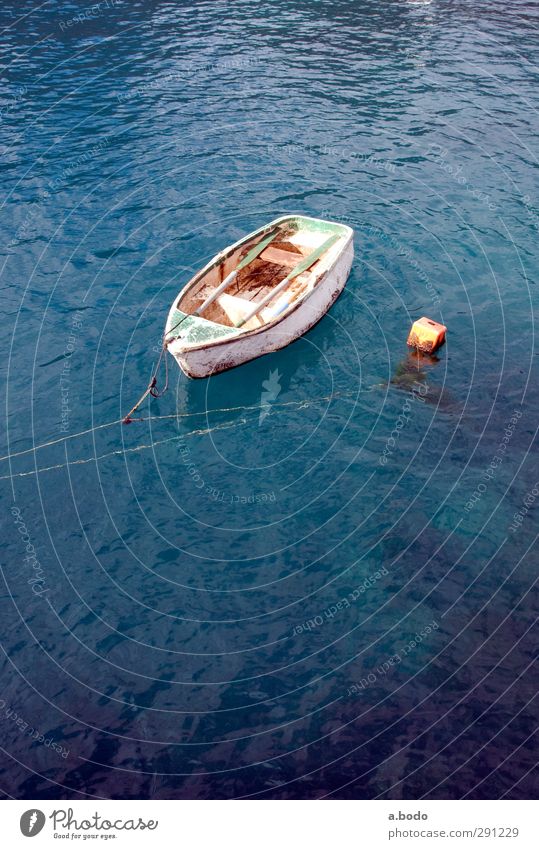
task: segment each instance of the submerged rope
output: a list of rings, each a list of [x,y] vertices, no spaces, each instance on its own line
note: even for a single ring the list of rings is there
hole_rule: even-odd
[[[11,479],[17,477],[33,476],[46,471],[62,469],[74,465],[80,465],[98,461],[114,456],[119,456],[152,448],[156,446],[198,435],[205,435],[218,430],[237,427],[247,423],[248,419],[241,419],[235,422],[223,423],[212,428],[198,429],[188,432],[184,434],[153,442],[149,444],[143,444],[129,448],[119,449],[97,456],[68,461],[65,463],[57,464],[29,471],[0,476],[0,480]]]
[[[163,338],[161,350],[157,364],[152,374],[147,388],[139,400],[121,421],[124,424],[130,424],[135,420],[130,417],[140,406],[150,393],[154,398],[158,398],[165,394],[168,389],[168,360],[165,356],[165,387],[160,391],[156,390],[157,381],[157,377],[163,356],[166,350],[165,336]]]
[[[11,453],[0,457],[0,461],[10,460],[20,456],[32,453],[41,449],[89,434],[99,430],[123,423],[124,419],[116,419],[73,434],[67,435],[18,452]],[[213,413],[257,410],[268,409],[266,404],[248,406],[244,405],[234,407],[218,408],[189,413],[177,413],[165,415],[142,417],[136,420],[141,422],[148,421],[189,418],[199,416],[206,416]],[[298,401],[272,402],[272,408],[277,407],[295,406],[303,408],[320,401],[330,401],[334,399],[348,399],[352,397],[357,397],[357,392],[349,392],[345,393],[336,393],[326,396]]]

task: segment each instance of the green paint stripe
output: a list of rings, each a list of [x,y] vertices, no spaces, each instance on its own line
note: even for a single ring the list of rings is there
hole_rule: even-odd
[[[281,228],[277,228],[269,234],[266,238],[252,248],[238,265],[235,271],[238,272],[248,265],[251,262],[274,240]]]
[[[209,321],[201,317],[183,313],[176,309],[173,315],[170,323],[173,328],[180,319],[185,318],[182,324],[182,343],[188,345],[206,343],[227,336],[236,334],[236,330],[231,327],[217,324]],[[165,333],[167,337],[171,331],[170,330]]]
[[[292,280],[308,269],[340,238],[339,234],[334,234],[296,266],[289,275],[287,275],[288,280]]]

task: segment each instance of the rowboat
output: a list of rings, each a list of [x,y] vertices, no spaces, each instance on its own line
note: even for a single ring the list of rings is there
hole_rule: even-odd
[[[343,224],[297,215],[289,215],[278,218],[241,239],[218,254],[186,284],[174,301],[166,322],[164,344],[187,376],[201,378],[218,373],[286,346],[302,335],[321,319],[341,293],[350,272],[353,258],[353,229]]]

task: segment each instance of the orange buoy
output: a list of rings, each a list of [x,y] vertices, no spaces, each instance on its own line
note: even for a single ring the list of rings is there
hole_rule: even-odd
[[[432,353],[444,343],[447,329],[444,325],[436,322],[426,317],[423,317],[414,322],[407,340],[408,345],[426,353]]]

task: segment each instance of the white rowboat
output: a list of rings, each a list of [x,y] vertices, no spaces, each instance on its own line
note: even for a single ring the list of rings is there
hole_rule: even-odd
[[[344,288],[353,261],[353,230],[345,225],[302,216],[282,216],[243,238],[220,253],[190,280],[176,298],[169,313],[165,330],[165,345],[188,377],[207,377],[286,346],[306,332],[323,317]]]

